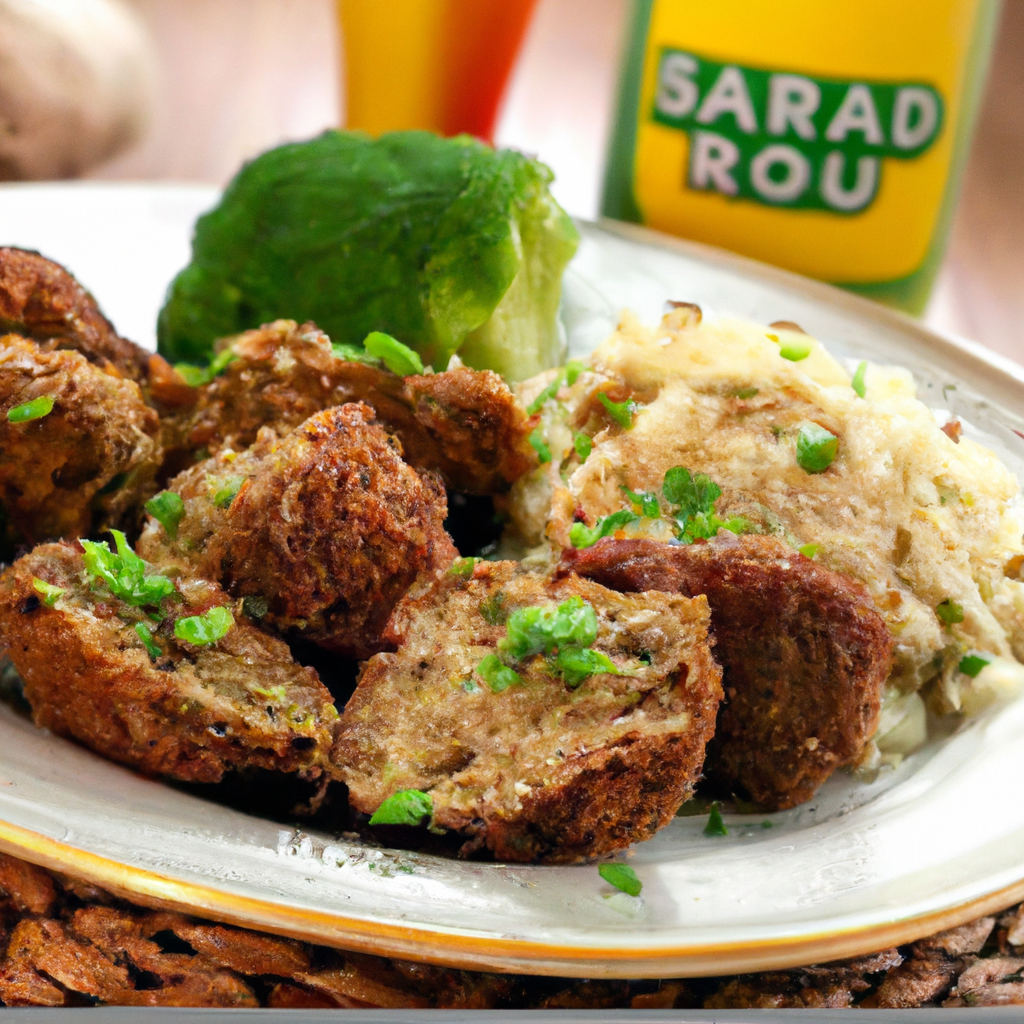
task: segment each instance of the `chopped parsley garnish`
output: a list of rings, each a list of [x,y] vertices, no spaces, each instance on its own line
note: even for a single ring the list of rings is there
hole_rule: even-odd
[[[804,545],[803,545],[798,549],[800,554],[810,559],[813,559],[819,551],[820,545],[816,543],[809,543]]]
[[[602,879],[617,889],[633,897],[639,896],[642,890],[642,884],[632,867],[619,863],[605,863],[598,866],[599,875]]]
[[[355,362],[374,365],[379,364],[380,360],[369,354],[360,346],[342,342],[332,342],[331,349],[334,357],[347,362]]]
[[[369,819],[369,825],[400,825],[419,826],[432,816],[432,799],[429,794],[414,789],[398,791],[385,799]]]
[[[174,635],[179,639],[197,646],[205,646],[215,643],[224,637],[234,625],[234,618],[229,608],[225,606],[214,606],[201,615],[178,619],[174,625]]]
[[[566,646],[587,647],[597,639],[597,614],[591,605],[578,596],[573,596],[556,606],[554,604],[516,609],[507,619],[507,634],[498,647],[501,652],[517,662],[535,654],[550,654],[554,649]]]
[[[33,587],[35,591],[41,595],[44,605],[48,607],[53,607],[57,601],[64,593],[64,589],[49,583],[37,577],[33,577]]]
[[[479,606],[480,613],[487,623],[494,626],[504,625],[508,618],[510,612],[504,607],[506,596],[503,591],[498,591],[491,597],[481,602]]]
[[[685,543],[690,544],[699,539],[713,539],[722,528],[737,535],[753,532],[753,524],[743,516],[731,517],[727,520],[720,519],[717,514],[713,513],[700,513],[690,518],[677,533],[677,537]]]
[[[660,503],[657,495],[652,492],[634,492],[624,485],[619,487],[644,517],[655,519],[660,517],[661,513]]]
[[[406,376],[424,373],[424,366],[419,354],[390,335],[379,331],[374,331],[367,335],[363,343],[365,350],[368,354],[381,360],[389,371],[400,376]]]
[[[719,804],[716,800],[711,805],[708,821],[703,831],[705,835],[712,836],[724,836],[728,834],[728,830],[722,817]]]
[[[573,524],[570,530],[570,541],[574,547],[578,549],[590,547],[602,538],[612,535],[618,530],[639,520],[639,516],[629,510],[624,510],[605,516],[599,517],[594,526],[589,528],[585,523],[578,522]]]
[[[550,448],[544,439],[541,429],[538,427],[531,432],[528,439],[529,443],[537,453],[540,463],[544,464],[552,462],[552,454]]]
[[[674,514],[677,519],[687,519],[695,515],[712,513],[715,503],[722,493],[720,487],[705,474],[699,473],[692,475],[686,467],[676,466],[666,472],[663,483],[662,492],[666,500],[675,507]]]
[[[7,411],[7,418],[10,423],[23,423],[43,418],[53,411],[54,399],[51,395],[43,395],[14,407]]]
[[[946,598],[936,606],[936,613],[940,620],[947,625],[951,625],[960,623],[964,621],[964,611],[962,606],[950,598]]]
[[[160,647],[155,643],[153,634],[147,624],[142,622],[137,622],[134,628],[136,633],[142,642],[151,658],[155,660],[159,658],[163,653]]]
[[[636,402],[630,399],[620,403],[614,402],[603,391],[598,394],[599,399],[611,418],[621,427],[626,430],[632,428],[634,416],[639,407]]]
[[[213,504],[220,509],[229,509],[245,482],[245,477],[235,476],[221,480],[212,497]]]
[[[537,413],[544,405],[548,401],[555,398],[565,378],[565,371],[563,370],[557,374],[555,378],[539,393],[527,407],[526,411],[530,415]]]
[[[865,378],[867,366],[867,362],[863,361],[859,363],[851,382],[851,386],[855,393],[861,398],[865,398],[866,392]]]
[[[474,693],[481,692],[482,688],[471,678],[467,678],[459,683],[464,691],[470,693]]]
[[[453,576],[468,577],[472,576],[476,565],[480,559],[475,557],[459,557],[454,560],[448,570],[447,575]]]
[[[587,367],[582,361],[576,360],[571,360],[565,366],[565,379],[567,386],[573,386],[581,373],[585,371]]]
[[[774,822],[769,819],[766,819],[761,822],[761,829],[769,829],[774,827]]]
[[[552,668],[566,683],[571,688],[575,688],[591,676],[597,674],[630,675],[635,674],[619,669],[606,654],[588,647],[566,647],[559,650],[552,662]]]
[[[522,679],[515,671],[504,664],[494,653],[485,656],[479,663],[476,668],[477,673],[494,693],[499,693],[513,685],[522,684]]]
[[[84,540],[79,541],[84,551],[83,562],[87,572],[105,583],[113,596],[131,605],[139,607],[156,604],[176,591],[172,580],[161,574],[146,574],[146,564],[129,546],[123,533],[117,530],[110,530],[116,544],[116,553],[111,552],[107,543]]]
[[[976,678],[983,668],[990,664],[992,659],[984,655],[976,654],[969,654],[961,659],[958,666],[959,671],[972,678]]]
[[[768,336],[780,344],[779,354],[783,358],[794,362],[801,361],[809,356],[813,347],[811,340],[795,339],[791,339],[783,342],[776,336],[770,335]]]
[[[228,366],[238,358],[231,348],[227,347],[215,355],[206,367],[185,363],[178,363],[173,367],[185,380],[190,387],[199,387],[209,384],[226,370]]]
[[[734,397],[743,400],[747,400],[754,397],[759,393],[759,389],[755,387],[749,387],[737,390],[734,394]]]
[[[837,456],[839,444],[838,437],[816,423],[810,423],[802,426],[798,435],[796,457],[798,465],[807,473],[814,474],[823,472],[829,468]]]
[[[581,432],[574,433],[573,443],[575,451],[581,463],[586,461],[592,451],[593,445],[592,439],[587,435]]]
[[[168,537],[172,540],[177,539],[178,527],[185,511],[184,502],[180,495],[172,491],[166,490],[159,493],[145,503],[144,509],[157,520],[163,527]]]

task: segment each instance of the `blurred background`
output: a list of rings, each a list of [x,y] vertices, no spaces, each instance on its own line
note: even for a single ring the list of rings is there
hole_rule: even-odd
[[[134,21],[105,25],[106,48],[147,54],[133,69],[107,72],[107,95],[95,101],[112,111],[105,122],[71,128],[82,140],[91,132],[99,140],[61,168],[26,173],[4,156],[0,118],[0,177],[86,177],[101,179],[225,183],[244,160],[284,140],[302,138],[344,121],[342,47],[334,0],[118,0],[135,15]],[[985,96],[946,257],[925,316],[931,325],[976,339],[1003,354],[1024,361],[1024,0],[1005,0]],[[556,171],[555,195],[570,213],[584,218],[596,215],[624,32],[630,7],[628,0],[539,0],[499,113],[494,141],[537,154]],[[0,0],[0,57],[19,41],[11,38],[26,0]],[[94,55],[94,61],[113,63],[110,53]],[[50,56],[67,67],[66,53]]]

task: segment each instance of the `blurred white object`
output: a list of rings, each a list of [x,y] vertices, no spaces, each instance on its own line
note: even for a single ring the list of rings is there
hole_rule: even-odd
[[[74,178],[138,140],[149,121],[155,97],[154,54],[145,29],[133,11],[118,0],[0,0],[0,180]]]

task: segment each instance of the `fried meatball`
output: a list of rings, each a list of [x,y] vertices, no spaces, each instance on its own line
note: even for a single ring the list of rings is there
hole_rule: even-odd
[[[250,766],[283,771],[321,771],[327,762],[337,715],[330,695],[313,670],[296,665],[286,645],[260,631],[235,609],[233,627],[217,642],[197,646],[175,637],[175,622],[226,604],[227,596],[211,582],[184,579],[176,581],[179,593],[163,601],[164,618],[158,624],[140,608],[119,599],[91,581],[78,545],[57,543],[40,546],[19,560],[0,577],[0,642],[21,676],[37,725],[76,739],[104,756],[147,772],[195,782],[216,782],[231,767]],[[141,623],[152,632],[152,654],[135,627]]]
[[[716,783],[774,811],[807,801],[836,768],[856,762],[877,727],[881,692],[891,665],[893,638],[862,584],[819,565],[769,536],[738,536],[723,532],[715,541],[686,546],[643,540],[602,540],[589,549],[565,551],[564,568],[621,592],[666,591],[707,596],[726,696],[708,752],[706,774]]]
[[[44,350],[70,349],[80,352],[90,363],[143,383],[148,377],[151,355],[132,342],[119,336],[110,322],[104,317],[95,300],[63,267],[35,252],[6,247],[0,249],[0,327],[36,340]]]
[[[443,527],[447,507],[443,486],[431,473],[419,474],[402,460],[401,444],[373,421],[373,411],[365,405],[350,404],[318,412],[284,438],[264,427],[253,446],[240,454],[228,449],[177,476],[169,487],[184,500],[184,512],[173,539],[162,524],[151,519],[139,542],[140,553],[152,562],[189,565],[198,576],[220,581],[234,596],[264,599],[267,609],[264,623],[345,654],[362,658],[381,649],[379,635],[393,607],[421,572],[447,567],[458,554]]]
[[[177,417],[178,446],[188,452],[205,448],[213,451],[225,444],[238,448],[251,445],[260,427],[293,428],[321,409],[360,400],[373,408],[379,420],[402,441],[407,461],[418,469],[438,470],[452,489],[474,494],[500,493],[537,462],[527,439],[531,430],[526,413],[497,373],[464,369],[404,378],[365,363],[349,362],[333,355],[330,340],[313,325],[282,320],[239,336],[229,343],[237,358],[221,376],[199,390],[196,407]]]
[[[720,672],[709,647],[707,602],[674,594],[621,595],[571,575],[558,580],[525,570],[513,562],[478,562],[469,576],[446,573],[427,592],[409,595],[397,608],[388,629],[398,653],[380,653],[365,664],[355,693],[344,710],[333,757],[357,811],[372,812],[398,790],[421,790],[432,799],[433,825],[458,831],[470,838],[463,853],[485,846],[498,858],[515,861],[572,861],[604,854],[649,837],[669,821],[697,782],[721,697]],[[513,678],[492,675],[496,645],[506,636],[508,617],[518,609],[558,605],[576,597],[596,612],[597,634],[591,649],[610,661],[583,680],[559,674],[548,658],[538,654],[516,663]]]
[[[139,385],[91,365],[81,353],[65,350],[44,351],[37,343],[12,334],[0,339],[0,500],[12,525],[30,542],[56,537],[75,538],[103,526],[116,525],[136,514],[142,502],[155,488],[154,478],[161,461],[158,414],[145,404]],[[28,421],[9,421],[10,414],[34,400],[53,402],[52,410]]]

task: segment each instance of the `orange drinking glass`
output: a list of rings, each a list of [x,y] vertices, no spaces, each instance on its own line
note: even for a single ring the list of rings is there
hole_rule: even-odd
[[[427,129],[448,136],[466,132],[487,141],[492,139],[500,103],[531,15],[537,0],[338,0],[345,66],[347,127],[367,131],[371,136],[398,129]]]

